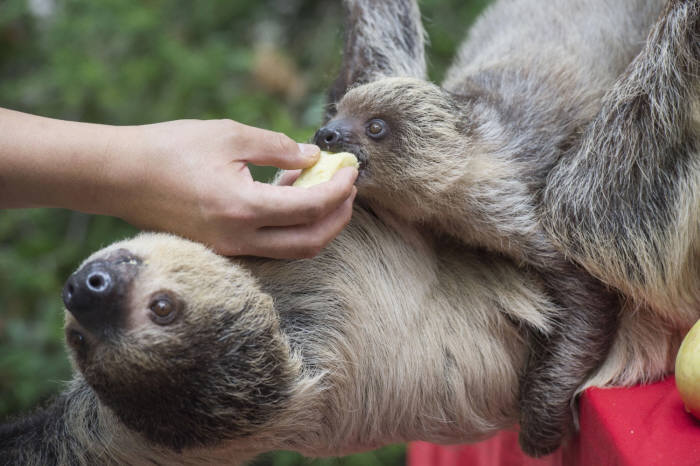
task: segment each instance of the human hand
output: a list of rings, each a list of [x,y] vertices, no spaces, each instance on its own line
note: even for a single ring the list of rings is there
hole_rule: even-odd
[[[252,255],[277,258],[313,257],[334,238],[350,220],[356,189],[353,184],[358,172],[352,168],[340,170],[331,181],[308,188],[264,184],[253,180],[247,166],[247,162],[293,170],[313,165],[319,157],[319,148],[312,145],[298,144],[283,134],[252,127],[228,120],[180,120],[149,125],[119,128],[117,143],[122,147],[120,160],[114,163],[113,201],[106,210],[141,228],[171,232],[207,244],[223,255]],[[285,178],[290,183],[294,178],[287,174]]]

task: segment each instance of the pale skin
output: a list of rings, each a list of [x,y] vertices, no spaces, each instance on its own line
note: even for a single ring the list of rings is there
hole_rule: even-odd
[[[252,255],[276,258],[298,258],[314,256],[341,231],[350,220],[356,189],[353,184],[358,173],[353,167],[340,170],[331,181],[308,188],[289,187],[299,171],[288,172],[277,186],[253,181],[246,163],[296,170],[312,165],[320,155],[316,145],[298,144],[285,135],[227,120],[182,120],[139,126],[112,126],[56,120],[0,108],[0,209],[40,207],[66,208],[87,213],[115,216],[143,229],[170,232],[204,243],[223,255]]]

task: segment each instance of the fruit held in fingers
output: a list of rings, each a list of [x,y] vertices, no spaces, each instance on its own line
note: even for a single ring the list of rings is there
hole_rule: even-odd
[[[349,152],[333,153],[322,151],[320,157],[316,164],[303,170],[298,178],[292,185],[296,187],[308,187],[325,182],[330,180],[336,172],[345,167],[352,167],[359,168],[359,163],[355,155]]]

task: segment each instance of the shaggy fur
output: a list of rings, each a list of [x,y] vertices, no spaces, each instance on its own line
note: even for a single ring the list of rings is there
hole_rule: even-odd
[[[60,464],[139,464],[149,457],[162,464],[189,463],[204,458],[222,464],[273,448],[294,449],[310,456],[343,454],[414,438],[445,442],[478,440],[516,421],[518,376],[528,352],[517,321],[546,330],[546,315],[555,312],[537,279],[523,273],[506,259],[460,249],[446,241],[432,244],[415,228],[358,206],[352,224],[322,254],[312,260],[276,261],[258,259],[226,261],[199,245],[167,235],[144,234],[94,254],[84,265],[110,256],[115,250],[127,250],[142,261],[126,302],[127,322],[139,321],[152,293],[170,292],[186,303],[179,318],[166,327],[148,321],[129,325],[107,340],[97,340],[67,313],[66,332],[81,331],[89,348],[70,346],[78,371],[74,385],[49,411],[36,415],[37,422],[4,426],[0,434],[0,461],[47,464],[47,458],[61,458]],[[191,362],[189,346],[206,345]],[[28,446],[40,439],[43,446],[40,457]],[[270,395],[259,396],[268,379],[272,382]],[[228,409],[232,404],[241,403],[246,410]],[[61,428],[44,429],[46,422]]]
[[[643,50],[604,97],[602,109],[586,129],[581,142],[564,162],[553,169],[544,196],[544,217],[549,232],[567,253],[601,279],[619,288],[630,298],[619,333],[605,364],[589,384],[628,384],[661,376],[674,358],[680,339],[700,315],[700,79],[700,2],[675,0],[669,2],[661,20],[655,25]]]
[[[616,293],[569,259],[543,227],[541,195],[551,169],[578,144],[584,127],[601,107],[601,97],[640,50],[643,39],[664,4],[663,0],[620,0],[552,1],[544,8],[533,8],[532,2],[510,0],[495,3],[474,26],[441,87],[424,81],[423,34],[415,2],[407,0],[388,2],[402,15],[386,16],[373,2],[357,0],[347,3],[348,32],[343,67],[331,93],[330,120],[317,134],[316,143],[329,150],[356,152],[363,166],[358,183],[359,197],[440,234],[450,234],[469,247],[481,247],[510,257],[543,280],[550,298],[561,310],[552,317],[552,332],[543,334],[531,328],[531,358],[520,385],[520,444],[526,452],[538,456],[553,451],[571,426],[570,407],[575,394],[607,355],[616,328],[620,304]],[[385,125],[383,136],[373,138],[368,126],[380,119]]]
[[[366,197],[358,202],[351,225],[316,258],[308,260],[223,259],[201,245],[164,234],[144,234],[94,253],[81,267],[126,260],[134,269],[122,268],[128,285],[109,309],[125,316],[110,323],[117,330],[101,334],[67,313],[66,331],[77,375],[68,390],[46,410],[0,427],[0,464],[239,464],[263,450],[293,449],[309,456],[340,455],[402,441],[419,440],[448,443],[476,441],[519,421],[522,374],[532,369],[531,333],[566,336],[553,329],[561,310],[542,274],[505,254],[465,246],[463,239],[438,234],[404,212]],[[698,145],[698,75],[700,11],[697,1],[673,1],[652,31],[646,46],[612,87],[592,123],[584,131],[584,144],[572,144],[549,177],[569,184],[547,183],[541,210],[553,212],[550,228],[589,270],[628,293],[610,353],[584,384],[610,385],[652,380],[671,370],[679,339],[692,320],[700,317],[697,290],[699,188]],[[149,301],[163,293],[177,301],[175,320],[163,326],[150,319]],[[605,257],[594,256],[594,239],[579,237],[570,222],[625,235],[604,237]],[[647,268],[596,268],[597,260],[614,262],[628,253]],[[499,9],[528,2],[498,2],[481,21],[493,21]],[[651,224],[649,209],[664,205],[668,212]],[[683,297],[686,307],[664,307],[670,298]],[[364,176],[369,185],[375,165],[367,158]],[[595,189],[574,190],[590,178],[598,179]],[[628,158],[633,158],[622,173],[607,175]],[[416,196],[412,212],[433,198]],[[474,157],[474,167],[489,170],[489,162]],[[658,179],[674,197],[662,199]],[[624,176],[654,166],[648,176]],[[472,38],[489,32],[477,23]],[[620,159],[614,167],[605,162],[612,154]],[[406,164],[421,165],[418,152]],[[672,277],[686,277],[687,282],[669,282]],[[492,127],[494,137],[507,128]],[[618,136],[598,145],[611,132]],[[474,56],[466,46],[461,57]],[[501,176],[501,164],[492,175]],[[559,201],[569,206],[558,211]]]
[[[700,27],[697,21],[699,2],[670,2],[665,18],[655,26],[644,50],[605,96],[603,107],[592,124],[587,127],[582,141],[568,159],[552,172],[545,194],[546,218],[549,231],[568,253],[593,273],[669,319],[686,322],[696,317],[700,294],[700,100]]]

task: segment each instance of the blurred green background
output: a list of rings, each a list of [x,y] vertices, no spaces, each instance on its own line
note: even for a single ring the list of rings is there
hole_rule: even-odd
[[[230,118],[248,124],[281,131],[302,142],[310,138],[320,122],[326,90],[340,64],[342,40],[340,0],[229,0],[223,1],[145,0],[0,0],[0,106],[56,118],[120,125],[140,124],[183,118]],[[0,211],[0,419],[29,409],[60,391],[71,371],[63,349],[61,291],[63,281],[90,252],[137,231],[120,220],[53,209]],[[489,0],[425,0],[420,2],[431,44],[429,50],[431,78],[439,82],[468,26]],[[308,460],[294,453],[277,452],[264,455],[254,464],[284,466],[303,464],[384,465],[404,464],[404,446],[393,446],[374,452],[338,459]],[[257,170],[258,178],[270,177],[270,170]]]

